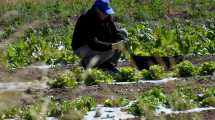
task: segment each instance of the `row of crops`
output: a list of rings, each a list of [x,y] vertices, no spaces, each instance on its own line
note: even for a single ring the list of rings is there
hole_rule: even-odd
[[[66,89],[73,91],[69,95],[77,88],[81,87],[84,89],[97,87],[102,84],[115,85],[118,83],[137,83],[140,81],[158,81],[167,78],[190,77],[194,81],[203,85],[198,86],[193,82],[191,86],[187,87],[187,81],[180,81],[181,79],[171,83],[165,83],[170,89],[160,86],[162,85],[151,86],[146,90],[135,94],[135,98],[128,95],[121,96],[117,94],[116,96],[109,98],[104,97],[100,101],[95,96],[76,96],[76,98],[70,98],[66,99],[56,96],[46,95],[43,90],[37,92],[33,102],[29,103],[21,99],[23,103],[3,110],[0,105],[0,120],[11,119],[24,119],[28,120],[45,119],[49,119],[46,117],[52,117],[65,120],[80,120],[90,111],[94,109],[98,105],[102,104],[106,107],[124,107],[123,111],[138,117],[143,116],[148,119],[165,119],[165,115],[160,114],[156,117],[156,111],[161,107],[175,111],[180,111],[203,107],[215,107],[215,89],[211,83],[215,82],[207,77],[212,78],[215,71],[215,61],[205,62],[194,66],[191,61],[186,60],[174,66],[168,71],[165,66],[155,65],[150,66],[148,70],[138,70],[133,67],[123,67],[119,68],[120,74],[113,75],[97,69],[91,69],[85,70],[79,66],[75,66],[69,69],[58,76],[56,71],[56,77],[50,76],[43,77],[48,80],[47,84],[50,88],[45,92],[60,90],[59,95],[64,97]],[[112,6],[116,12],[114,19],[119,27],[127,30],[129,39],[126,46],[130,54],[140,56],[160,56],[191,55],[209,55],[215,53],[215,4],[214,0],[149,0],[130,0],[126,1],[112,0]],[[16,0],[10,1],[6,0],[2,0],[0,6],[0,72],[2,68],[7,68],[7,70],[20,70],[16,68],[24,69],[33,64],[42,63],[53,65],[59,64],[62,65],[75,64],[79,63],[79,59],[73,52],[71,46],[72,36],[76,20],[81,13],[92,6],[93,0],[39,0],[35,1],[29,0]],[[30,95],[34,95],[33,89],[29,88],[30,89],[24,92]],[[170,119],[178,119],[178,115],[170,115]],[[129,60],[128,55],[123,55],[121,59],[125,60]],[[40,24],[30,27],[35,21],[39,21]],[[191,119],[201,119],[199,114]],[[8,42],[8,47],[1,44]],[[183,82],[183,84],[178,86],[178,82]],[[11,99],[14,101],[20,101],[17,99]],[[126,92],[123,87],[121,91]],[[183,116],[183,120],[187,119]],[[9,41],[14,38],[14,41]]]
[[[174,111],[179,111],[188,110],[201,107],[201,108],[205,107],[209,107],[215,106],[215,87],[207,88],[199,87],[195,88],[189,87],[179,87],[172,91],[167,93],[161,88],[154,88],[150,90],[144,92],[137,96],[135,102],[130,102],[128,98],[124,97],[115,97],[110,99],[106,99],[99,103],[100,105],[101,103],[106,107],[125,107],[123,110],[135,116],[144,116],[149,119],[162,119],[163,116],[157,117],[156,111],[161,106],[168,108]],[[96,107],[97,103],[95,98],[87,96],[83,96],[72,100],[58,100],[52,97],[45,98],[41,98],[32,104],[26,105],[22,105],[8,109],[2,112],[1,111],[0,119],[24,119],[29,120],[44,119],[48,117],[53,117],[61,119],[67,119],[78,120],[83,118],[86,114],[89,111]],[[173,114],[171,119],[177,119],[177,117]],[[49,108],[47,109],[43,107]],[[200,116],[195,116],[198,117]]]
[[[135,69],[136,68],[128,67],[123,67],[119,69],[121,73],[112,75],[106,72],[96,69],[91,69],[87,70],[87,71],[80,67],[76,67],[71,69],[72,70],[67,71],[63,74],[53,80],[53,79],[49,80],[48,85],[52,88],[73,88],[78,85],[83,84],[90,86],[92,85],[96,85],[102,83],[110,83],[108,84],[115,82],[133,82],[141,80],[158,80],[169,77],[184,77],[199,76],[212,75],[215,71],[215,62],[206,62],[200,65],[196,66],[194,66],[191,62],[187,61],[184,61],[179,64],[175,66],[174,70],[170,71],[165,70],[163,66],[155,65],[151,66],[148,71],[145,69],[140,71]]]

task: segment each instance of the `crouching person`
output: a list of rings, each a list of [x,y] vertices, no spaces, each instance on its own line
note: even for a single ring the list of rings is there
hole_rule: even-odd
[[[82,66],[85,68],[94,67],[112,72],[119,72],[116,68],[117,63],[119,58],[120,58],[121,52],[120,50],[114,49],[116,47],[113,47],[114,43],[117,43],[127,38],[126,31],[118,30],[116,27],[113,21],[111,15],[115,13],[114,12],[112,8],[111,8],[109,4],[109,0],[96,0],[93,6],[85,13],[80,16],[76,24],[75,29],[73,34],[72,47],[75,53],[76,54],[80,57]]]

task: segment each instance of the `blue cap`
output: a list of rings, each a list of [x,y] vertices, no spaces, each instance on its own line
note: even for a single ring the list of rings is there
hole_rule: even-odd
[[[114,12],[112,8],[111,8],[109,4],[111,2],[108,0],[96,0],[94,6],[95,4],[95,7],[102,11],[104,13],[105,13],[109,15],[114,14]]]

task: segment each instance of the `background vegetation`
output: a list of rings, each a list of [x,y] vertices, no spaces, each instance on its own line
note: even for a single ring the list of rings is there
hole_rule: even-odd
[[[124,1],[112,0],[112,5],[115,11],[115,21],[119,23],[119,26],[127,29],[129,33],[129,42],[127,47],[131,50],[131,53],[145,55],[161,55],[194,54],[207,54],[215,52],[215,37],[214,33],[215,29],[214,20],[215,12],[214,8],[215,4],[214,0],[208,0],[204,1],[198,0],[175,0],[171,1],[165,0],[164,1],[158,0],[134,0]],[[14,68],[31,64],[38,61],[50,64],[55,64],[59,62],[70,63],[74,63],[78,61],[77,57],[72,54],[71,47],[71,39],[75,23],[79,15],[91,7],[93,0],[39,0],[35,1],[29,0],[20,0],[10,1],[2,0],[0,7],[0,34],[1,48],[4,52],[0,55],[1,63],[11,68]]]

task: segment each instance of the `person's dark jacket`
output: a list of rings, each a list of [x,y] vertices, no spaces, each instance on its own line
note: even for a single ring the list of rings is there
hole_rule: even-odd
[[[73,50],[77,50],[79,48],[84,45],[88,45],[92,50],[99,51],[106,51],[111,49],[112,48],[111,44],[109,45],[105,44],[101,44],[101,43],[97,41],[112,43],[118,42],[118,40],[122,40],[123,39],[123,35],[118,31],[110,15],[107,20],[103,21],[100,20],[97,15],[93,6],[92,8],[85,13],[80,16],[76,24],[75,29],[73,35],[72,46]]]

